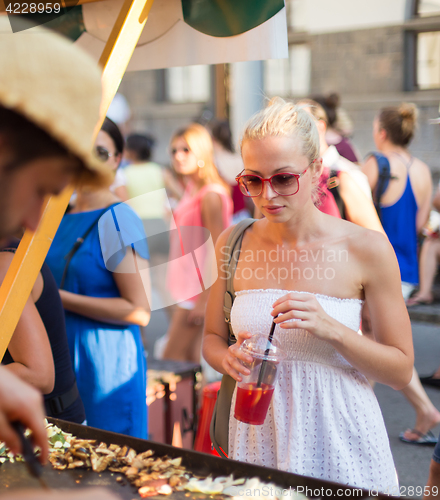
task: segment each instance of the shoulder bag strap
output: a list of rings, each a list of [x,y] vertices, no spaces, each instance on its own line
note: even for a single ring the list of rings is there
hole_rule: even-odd
[[[235,292],[233,282],[236,269],[240,253],[243,236],[246,229],[255,222],[255,219],[245,219],[240,221],[231,232],[226,243],[226,255],[228,256],[227,277],[227,285],[224,297],[224,308],[225,322],[228,323],[229,331],[228,344],[231,345],[235,343],[236,339],[233,333],[230,318],[232,306],[235,299]]]
[[[388,187],[391,177],[389,161],[387,157],[379,153],[371,153],[372,156],[374,156],[378,165],[378,179],[376,187],[373,193],[373,201],[380,220],[382,221],[381,212],[381,208],[380,204],[382,196]]]
[[[81,237],[78,237],[71,249],[64,257],[66,261],[61,280],[59,288],[60,290],[64,288],[65,281],[70,263],[74,256],[98,222],[102,215],[107,211],[120,203],[116,203],[109,206],[100,211],[99,215],[87,229]]]
[[[345,205],[339,191],[340,180],[339,179],[339,170],[331,170],[327,182],[327,187],[330,192],[333,196],[342,219],[346,219],[346,214]]]

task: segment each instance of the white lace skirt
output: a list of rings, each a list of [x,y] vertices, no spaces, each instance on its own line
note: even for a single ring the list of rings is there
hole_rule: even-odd
[[[234,393],[231,407],[229,439],[229,456],[233,459],[274,468],[339,483],[383,492],[398,491],[398,482],[387,434],[379,405],[372,389],[365,377],[356,370],[341,368],[314,362],[297,361],[283,363],[265,422],[260,426],[254,426],[237,421],[234,417],[235,399]]]

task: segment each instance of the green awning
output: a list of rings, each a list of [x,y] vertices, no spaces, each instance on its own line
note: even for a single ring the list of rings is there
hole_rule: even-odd
[[[250,30],[262,24],[279,12],[284,6],[284,0],[182,0],[182,5],[184,20],[188,25],[201,32],[216,37],[227,37],[237,35]]]
[[[262,24],[279,12],[284,6],[284,0],[181,0],[184,21],[190,26],[201,33],[216,37],[228,37],[241,34]],[[20,22],[20,18],[25,18],[35,25],[44,25],[48,28],[54,29],[74,40],[78,39],[85,30],[82,14],[82,5],[73,7],[62,8],[59,13],[45,14],[25,14],[21,16],[9,16],[12,28],[14,32],[26,29]]]

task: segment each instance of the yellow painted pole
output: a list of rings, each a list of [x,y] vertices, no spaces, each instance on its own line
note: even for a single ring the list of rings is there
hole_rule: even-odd
[[[66,209],[74,188],[68,186],[60,196],[49,198],[43,210],[43,214],[36,232],[26,231],[24,236],[16,252],[0,289],[0,361],[6,350],[48,251]],[[154,0],[125,0],[99,62],[103,70],[103,98],[101,108],[103,118],[118,88],[146,22]],[[95,133],[99,131],[102,123],[98,123]]]
[[[154,0],[125,0],[119,15],[113,28],[100,59],[99,63],[103,69],[103,98],[102,105],[106,111],[118,89],[135,47],[139,39],[146,22]]]
[[[34,284],[69,201],[73,188],[67,187],[60,196],[50,198],[46,204],[38,227],[35,232],[26,231],[16,252],[0,289],[0,302],[1,306],[0,315],[0,360],[2,358],[11,338]]]

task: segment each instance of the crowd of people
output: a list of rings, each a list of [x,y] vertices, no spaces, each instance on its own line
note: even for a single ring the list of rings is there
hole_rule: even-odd
[[[124,138],[116,123],[106,117],[92,146],[93,129],[98,121],[101,92],[100,75],[93,61],[56,35],[42,30],[37,35],[19,34],[5,38],[0,63],[5,78],[0,79],[0,280],[4,278],[25,229],[36,230],[45,196],[61,192],[69,183],[77,186],[4,356],[0,370],[0,438],[17,454],[21,447],[9,423],[19,420],[31,429],[43,463],[47,459],[48,449],[43,419],[46,415],[146,439],[148,426],[146,399],[146,360],[140,328],[148,325],[151,313],[151,286],[157,286],[165,304],[173,304],[162,358],[199,363],[202,357],[218,375],[227,374],[238,382],[248,373],[249,356],[239,347],[255,333],[267,334],[272,324],[285,357],[264,425],[254,426],[229,418],[229,456],[235,459],[359,487],[391,492],[399,486],[383,418],[372,386],[377,381],[402,392],[416,411],[416,425],[399,436],[406,443],[435,445],[438,441],[431,431],[440,421],[440,415],[420,383],[440,387],[440,370],[420,380],[415,368],[408,307],[433,301],[432,287],[440,254],[439,239],[433,231],[419,244],[433,205],[439,211],[440,189],[433,199],[430,168],[408,150],[418,122],[416,106],[407,103],[382,109],[371,126],[376,150],[362,163],[348,136],[349,123],[339,107],[338,95],[316,96],[291,103],[275,97],[247,122],[240,143],[240,154],[235,154],[227,122],[191,123],[175,132],[169,141],[170,169],[153,162],[154,138],[137,132]],[[230,345],[224,307],[227,284],[225,253],[234,223],[253,214],[255,221],[245,230],[233,280],[235,295],[231,312],[231,323],[236,342]],[[436,485],[440,476],[440,443],[433,456],[429,486]],[[53,78],[46,86],[46,73],[31,62],[44,53]],[[114,494],[100,489],[81,492],[82,498],[113,499]],[[151,282],[150,271],[167,264],[166,279]],[[40,498],[30,490],[14,494],[16,499]],[[207,241],[215,245],[216,259],[211,258]],[[206,287],[213,272],[219,277]],[[64,491],[65,500],[76,496]],[[43,498],[57,498],[55,491]]]

